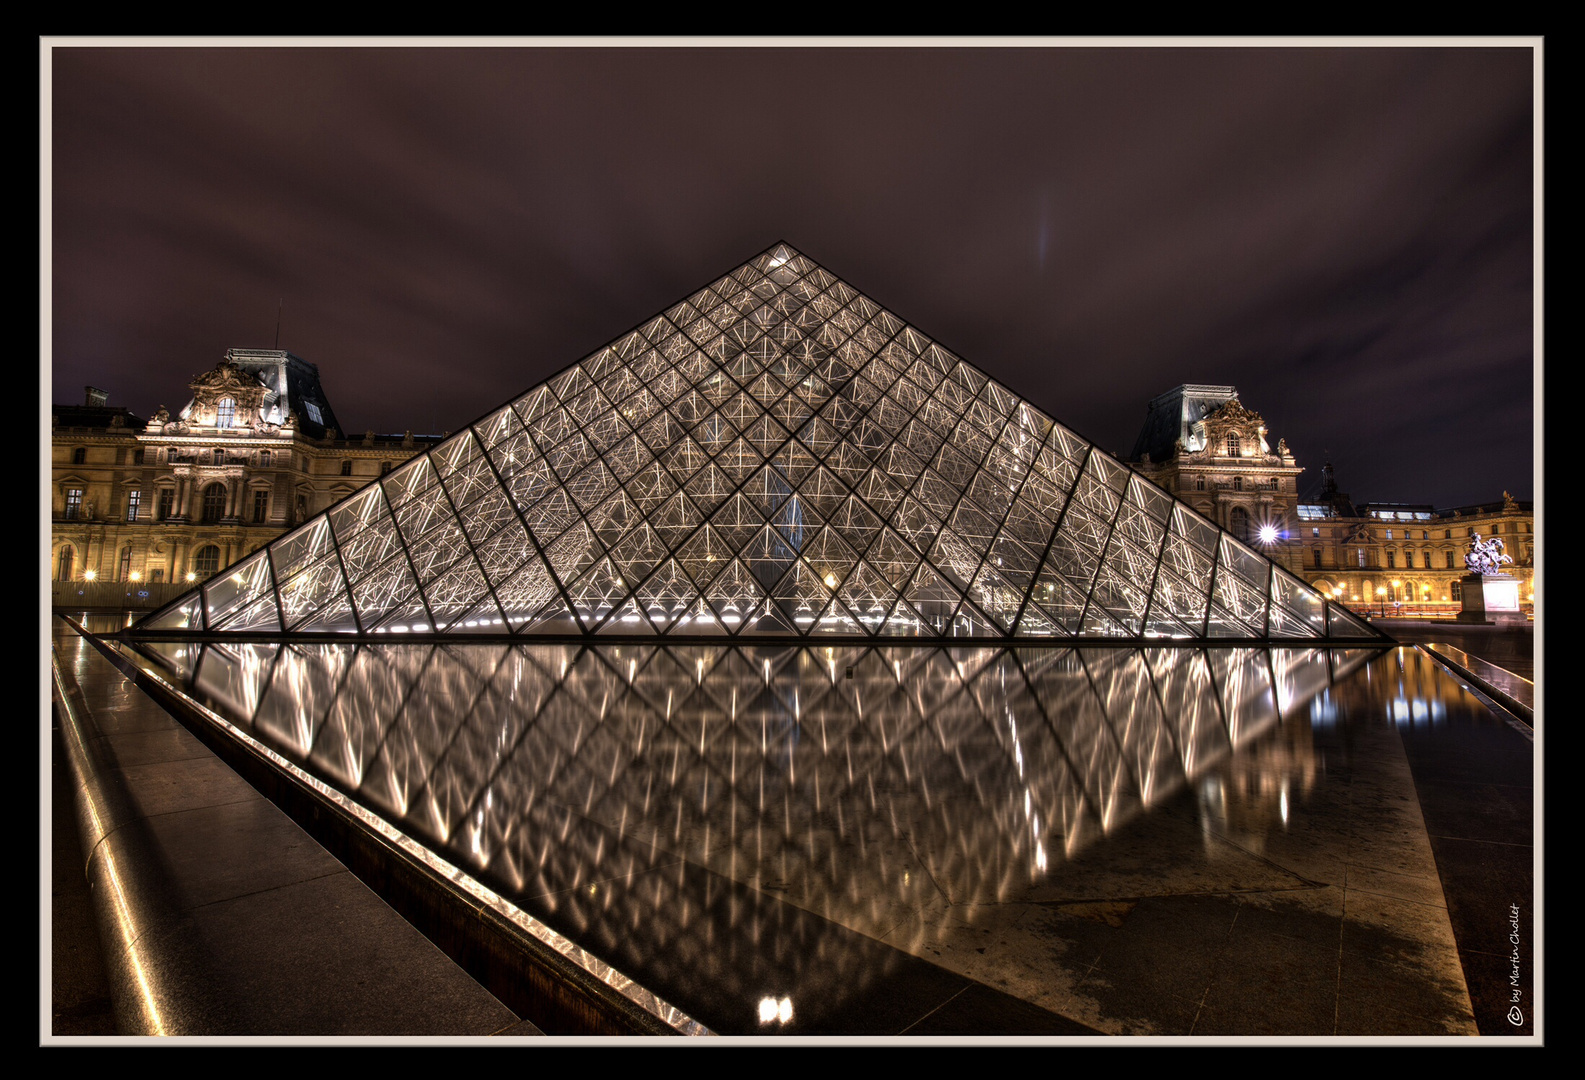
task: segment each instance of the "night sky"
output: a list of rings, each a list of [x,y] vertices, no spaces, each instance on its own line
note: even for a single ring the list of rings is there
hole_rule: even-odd
[[[1519,42],[1509,47],[1059,48],[57,48],[46,58],[51,400],[77,404],[87,383],[143,416],[188,401],[187,383],[232,347],[273,348],[281,302],[280,345],[315,363],[348,431],[440,432],[464,425],[782,239],[1106,450],[1129,453],[1151,397],[1183,382],[1232,384],[1298,457],[1301,495],[1315,494],[1326,459],[1355,499],[1458,505],[1534,495],[1533,50]]]

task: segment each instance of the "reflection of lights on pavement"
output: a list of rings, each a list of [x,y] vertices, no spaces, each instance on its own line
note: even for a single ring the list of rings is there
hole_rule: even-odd
[[[791,998],[785,997],[778,999],[767,997],[759,1001],[759,1019],[761,1024],[768,1024],[774,1022],[785,1024],[790,1021],[792,1014]]]

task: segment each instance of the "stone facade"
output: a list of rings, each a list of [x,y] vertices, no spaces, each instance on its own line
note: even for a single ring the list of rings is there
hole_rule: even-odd
[[[1130,460],[1138,471],[1237,537],[1275,556],[1296,525],[1297,485],[1301,469],[1282,440],[1272,449],[1263,417],[1243,406],[1234,387],[1185,384],[1149,402],[1147,420]]]
[[[52,582],[140,582],[150,604],[161,600],[168,586],[185,589],[252,552],[437,441],[437,436],[382,435],[342,438],[315,366],[285,351],[233,349],[211,370],[193,376],[190,402],[174,416],[163,406],[147,420],[107,404],[104,393],[90,388],[84,405],[52,407],[51,534],[48,575]]]
[[[1519,580],[1519,601],[1528,610],[1533,607],[1537,540],[1533,504],[1508,497],[1488,503],[1440,509],[1428,504],[1357,503],[1338,489],[1330,462],[1323,466],[1320,494],[1314,502],[1300,502],[1297,485],[1301,469],[1283,440],[1271,451],[1263,418],[1243,406],[1234,387],[1189,384],[1154,398],[1130,462],[1140,473],[1267,554],[1325,594],[1362,613],[1455,616],[1461,608],[1464,553],[1473,534],[1500,539],[1514,564],[1506,570]]]

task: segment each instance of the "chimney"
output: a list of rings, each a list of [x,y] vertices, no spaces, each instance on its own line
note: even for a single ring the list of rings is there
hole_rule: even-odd
[[[108,396],[108,392],[91,386],[85,386],[85,405],[89,407],[106,407]]]

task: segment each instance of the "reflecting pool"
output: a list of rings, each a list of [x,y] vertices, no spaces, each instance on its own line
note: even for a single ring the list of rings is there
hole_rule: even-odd
[[[1142,880],[1237,854],[1260,861],[1267,839],[1296,825],[1341,760],[1317,748],[1350,724],[1434,724],[1463,692],[1421,654],[1404,650],[1269,648],[898,648],[707,645],[142,643],[139,647],[235,724],[716,1032],[842,1030],[842,1014],[917,956],[995,983],[974,965],[996,962],[996,942],[967,953],[965,934],[994,933],[1012,904],[1089,901],[1071,867],[1101,863]],[[1141,836],[1172,834],[1170,854],[1141,854]],[[1028,989],[1002,980],[1006,991],[1033,1000]]]

